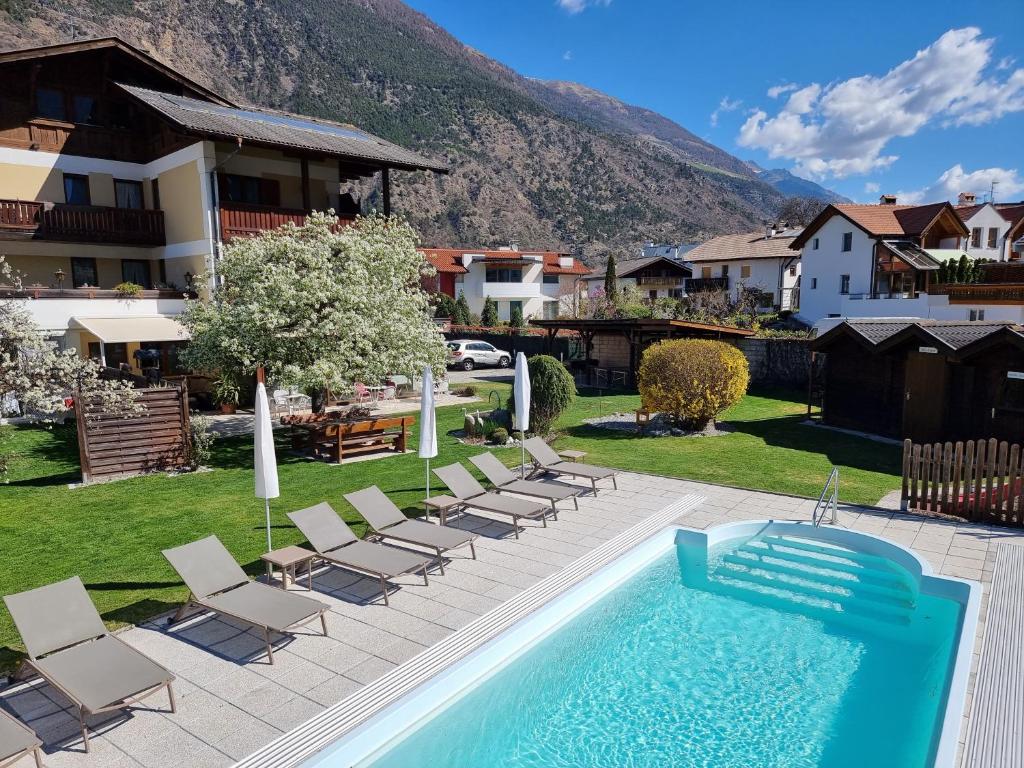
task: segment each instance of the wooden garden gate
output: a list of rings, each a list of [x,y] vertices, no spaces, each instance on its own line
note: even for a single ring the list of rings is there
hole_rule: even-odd
[[[902,509],[943,513],[974,521],[1024,527],[1024,452],[1021,445],[991,439],[951,443],[914,443],[910,440],[904,441],[902,495]]]

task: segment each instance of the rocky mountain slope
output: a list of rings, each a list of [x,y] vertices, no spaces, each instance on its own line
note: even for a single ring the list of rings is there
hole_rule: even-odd
[[[832,190],[826,188],[814,182],[795,175],[785,169],[762,170],[757,174],[757,178],[768,183],[784,195],[791,197],[801,197],[824,201],[830,203],[848,203],[853,201]]]
[[[464,45],[421,14],[394,0],[0,0],[0,50],[78,38],[116,34],[232,99],[345,121],[449,162],[451,175],[395,174],[394,204],[420,231],[425,245],[483,247],[515,240],[525,247],[575,248],[595,264],[611,253],[632,254],[643,241],[692,241],[720,233],[757,229],[778,207],[783,195],[747,170],[741,162],[652,111],[624,105],[587,88],[533,82]]]

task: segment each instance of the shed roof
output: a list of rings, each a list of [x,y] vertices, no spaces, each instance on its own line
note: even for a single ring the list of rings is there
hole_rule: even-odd
[[[969,348],[995,334],[1009,334],[1024,342],[1024,327],[1008,321],[943,321],[928,319],[868,318],[844,321],[813,341],[812,349],[823,350],[840,337],[846,335],[852,335],[874,351],[882,352],[915,337],[923,343],[939,347],[950,353],[956,353]]]
[[[409,170],[428,170],[446,173],[448,166],[405,149],[352,126],[321,119],[301,116],[255,107],[242,109],[124,84],[117,84],[127,93],[184,131],[223,140],[243,139],[264,146],[285,147],[347,158],[367,163]]]

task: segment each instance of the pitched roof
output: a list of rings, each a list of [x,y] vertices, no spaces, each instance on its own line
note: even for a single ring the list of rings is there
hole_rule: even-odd
[[[572,267],[561,267],[558,260],[569,255],[551,251],[530,251],[499,249],[461,249],[423,248],[420,249],[439,272],[464,273],[469,272],[462,264],[462,255],[484,256],[485,261],[519,261],[525,256],[541,256],[543,260],[543,274],[585,275],[589,273],[589,268],[578,259],[573,258]]]
[[[653,256],[641,258],[616,261],[616,278],[622,278],[627,277],[644,268],[658,262],[665,262],[687,273],[692,272],[683,261],[665,256]],[[589,271],[588,280],[603,279],[606,273],[606,266]]]
[[[686,254],[686,259],[691,262],[782,258],[794,258],[793,252],[790,248],[790,243],[798,235],[800,230],[786,230],[769,238],[762,232],[727,235],[714,238],[698,246]]]
[[[917,237],[923,234],[944,210],[948,210],[965,236],[969,233],[953,207],[948,201],[923,205],[859,204],[829,204],[790,244],[791,249],[800,250],[815,232],[835,215],[842,215],[872,237]]]
[[[350,158],[368,163],[410,170],[429,170],[447,173],[447,167],[352,126],[321,119],[301,116],[259,108],[237,108],[118,83],[127,93],[181,129],[193,133],[228,140],[241,139],[266,146],[295,148]]]
[[[1008,321],[942,321],[930,319],[866,318],[846,320],[813,341],[812,348],[821,349],[827,346],[830,340],[844,333],[852,333],[859,337],[871,347],[883,350],[911,337],[943,347],[949,352],[956,352],[991,336],[996,333],[1009,333],[1024,342],[1024,327]]]

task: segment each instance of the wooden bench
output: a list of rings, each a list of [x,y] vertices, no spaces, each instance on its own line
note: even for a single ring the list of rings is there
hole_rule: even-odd
[[[320,420],[291,422],[293,449],[313,458],[339,463],[349,456],[388,450],[403,453],[406,449],[409,428],[415,423],[415,416],[401,416],[374,418],[345,422]]]
[[[1024,741],[1021,737],[1021,724],[1024,720],[1024,656],[1020,651],[1024,638],[1024,547],[1010,544],[996,546],[996,557],[984,636],[973,695],[973,701],[965,747],[964,768],[1024,768]]]

